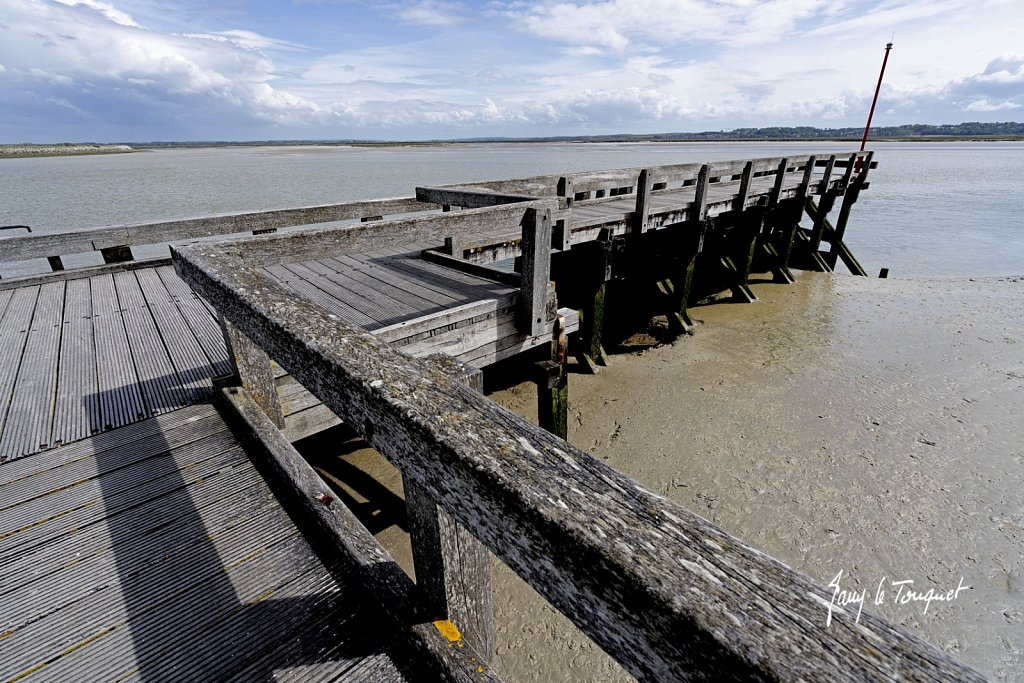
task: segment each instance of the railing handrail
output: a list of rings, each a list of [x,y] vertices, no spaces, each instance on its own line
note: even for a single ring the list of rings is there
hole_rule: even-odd
[[[654,680],[694,678],[830,681],[880,679],[981,681],[985,678],[925,642],[870,613],[856,614],[834,604],[832,590],[745,544],[681,506],[656,495],[577,448],[491,402],[449,377],[296,296],[263,274],[257,265],[269,258],[288,258],[289,243],[297,245],[300,259],[317,235],[307,233],[255,240],[194,244],[172,249],[176,271],[227,320],[276,361],[419,486],[462,525],[634,675]],[[454,222],[471,211],[449,214]],[[377,227],[376,237],[383,237],[386,225]],[[832,626],[825,626],[831,604]],[[273,256],[260,252],[272,244]],[[345,246],[335,239],[332,250]]]
[[[11,236],[0,236],[0,262],[10,262],[123,247],[160,244],[254,231],[270,231],[283,228],[387,215],[428,211],[439,207],[418,201],[414,196],[258,211],[229,213],[167,221],[161,221],[71,229],[59,232]]]

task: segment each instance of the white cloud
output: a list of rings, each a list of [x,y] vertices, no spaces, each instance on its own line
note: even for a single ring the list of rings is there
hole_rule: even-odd
[[[505,15],[523,23],[527,31],[549,40],[590,48],[599,47],[619,54],[631,46],[650,46],[669,47],[685,42],[700,44],[757,45],[778,40],[790,32],[798,21],[828,10],[829,5],[823,0],[742,0],[727,2],[707,2],[703,0],[598,0],[600,1],[511,3],[505,7]]]
[[[395,13],[401,21],[411,24],[432,27],[444,27],[453,26],[463,22],[467,12],[466,8],[460,3],[446,2],[439,0],[418,0],[418,1],[396,7]]]
[[[95,10],[111,21],[121,26],[137,28],[142,27],[128,14],[107,3],[99,2],[95,0],[54,0],[57,2],[71,7],[82,6]]]

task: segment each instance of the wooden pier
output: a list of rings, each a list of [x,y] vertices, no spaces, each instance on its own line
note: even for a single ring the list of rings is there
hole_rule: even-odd
[[[863,271],[843,241],[851,210],[874,164],[869,153],[657,167],[416,189],[416,197],[1,238],[0,263],[45,257],[52,273],[0,281],[0,488],[0,680],[110,679],[179,680],[497,680],[488,665],[493,648],[489,569],[493,552],[638,678],[645,680],[984,680],[981,676],[911,635],[866,612],[858,623],[839,609],[839,628],[823,628],[830,590],[749,547],[696,515],[643,489],[565,441],[566,353],[595,371],[602,362],[606,288],[619,280],[654,284],[676,332],[693,331],[688,308],[700,287],[722,287],[748,302],[753,271],[790,282],[793,267]],[[290,444],[343,421],[402,471],[417,580],[406,575]],[[509,413],[480,395],[480,369],[526,352],[536,363],[543,429]],[[172,259],[133,261],[133,245],[174,242]],[[65,271],[63,255],[99,250],[107,265]],[[204,238],[251,232],[222,242]]]

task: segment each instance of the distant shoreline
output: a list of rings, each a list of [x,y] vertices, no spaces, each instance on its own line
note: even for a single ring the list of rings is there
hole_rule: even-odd
[[[518,138],[406,141],[353,141],[307,140],[219,141],[123,144],[0,145],[0,159],[130,153],[163,149],[201,149],[247,147],[350,147],[373,148],[413,147],[438,147],[460,145],[570,143],[575,144],[643,143],[776,143],[791,142],[810,143],[817,142],[859,144],[859,138],[842,137],[719,137],[667,138],[655,135],[649,136],[599,136],[543,138]],[[1005,135],[944,135],[893,137],[878,137],[869,140],[869,145],[880,142],[917,142],[924,143],[947,142],[1024,142],[1024,135]]]
[[[129,145],[118,144],[114,145],[98,144],[56,144],[54,145],[0,145],[0,158],[22,158],[108,154],[130,153],[137,150]]]

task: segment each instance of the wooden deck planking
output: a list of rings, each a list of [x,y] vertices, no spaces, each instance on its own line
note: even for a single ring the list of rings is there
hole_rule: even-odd
[[[317,286],[308,282],[283,266],[277,265],[261,269],[268,275],[296,293],[323,307],[349,323],[371,330],[377,324],[374,319]]]
[[[362,587],[340,583],[321,563],[272,494],[211,405],[181,410],[50,451],[45,456],[0,465],[0,505],[3,523],[67,510],[88,511],[76,519],[60,516],[61,528],[37,532],[58,518],[0,535],[0,546],[21,535],[36,535],[33,543],[17,543],[18,553],[2,555],[5,570],[0,576],[0,680],[10,680],[262,680],[359,680],[359,672],[380,669],[384,680],[403,680],[387,653],[396,640],[362,601]],[[56,466],[27,465],[52,457]],[[188,418],[172,420],[179,412]]]
[[[453,296],[461,303],[469,303],[473,301],[498,297],[505,294],[513,293],[518,290],[507,285],[450,269],[421,259],[418,252],[409,252],[401,250],[380,250],[379,255],[367,257],[371,260],[380,260],[387,263],[389,267],[403,272],[409,277],[416,278],[423,286],[431,288],[440,293]]]
[[[408,301],[421,300],[435,305],[446,306],[457,304],[459,300],[451,295],[443,294],[422,285],[398,271],[393,270],[387,267],[386,263],[375,263],[359,261],[346,254],[321,261],[322,264],[340,273],[346,270],[362,272],[367,278],[375,279],[382,284],[393,287],[396,291],[396,296],[402,296],[409,297]]]
[[[381,286],[380,282],[365,276],[361,270],[343,270],[339,272],[319,262],[314,261],[296,265],[303,265],[317,277],[341,285],[366,302],[367,305],[375,307],[378,312],[375,316],[382,327],[432,312],[436,309],[436,305],[424,299],[410,298],[401,287],[390,285]]]
[[[79,440],[102,430],[102,424],[100,411],[96,348],[93,331],[93,312],[90,279],[67,280],[66,289],[60,355],[51,439],[51,444],[57,446]]]
[[[186,390],[172,363],[164,341],[157,328],[152,314],[139,285],[135,271],[127,271],[114,274],[114,281],[135,369],[148,414],[150,416],[178,408],[189,403]]]
[[[222,376],[230,373],[230,362],[221,330],[215,316],[204,301],[197,295],[177,276],[172,268],[168,266],[156,269],[157,274],[182,316],[189,326],[213,367],[213,376]]]
[[[359,284],[347,276],[326,277],[321,273],[301,263],[283,264],[290,272],[369,317],[374,323],[366,328],[372,330],[405,319],[416,316],[416,310],[393,300],[383,291],[374,291]]]
[[[214,373],[210,360],[170,294],[157,274],[151,270],[135,271],[141,289],[172,363],[182,383],[185,405],[212,399],[212,378]]]
[[[0,430],[5,429],[15,385],[22,361],[40,289],[37,285],[14,291],[9,301],[0,324]]]
[[[93,321],[97,360],[97,370],[101,419],[105,430],[117,428],[146,417],[143,400],[112,276],[108,274],[90,277],[93,297]]]
[[[49,446],[50,440],[61,336],[65,288],[63,281],[41,285],[32,319],[0,442],[0,460],[5,461],[36,452]]]

